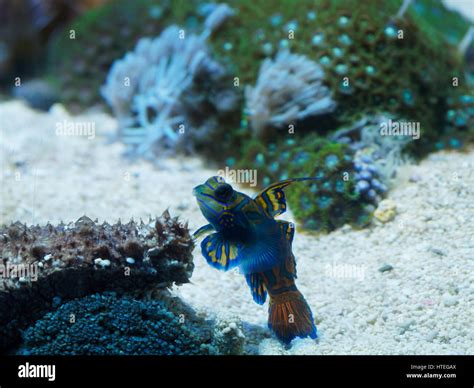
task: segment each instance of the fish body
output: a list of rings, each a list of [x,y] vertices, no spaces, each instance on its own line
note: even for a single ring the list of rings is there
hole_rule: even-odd
[[[292,243],[294,235],[294,225],[286,221],[275,220],[275,216],[282,214],[286,209],[286,202],[283,189],[291,183],[312,178],[290,179],[270,185],[254,198],[235,190],[220,177],[211,177],[203,184],[196,187],[193,191],[202,212],[209,223],[196,231],[193,235],[197,238],[207,234],[201,243],[202,254],[210,265],[220,270],[226,271],[237,266],[245,277],[255,302],[262,305],[269,295],[269,313],[268,326],[281,341],[288,344],[296,337],[305,337],[316,338],[316,329],[311,311],[303,296],[296,287],[296,267],[295,258],[292,252]]]

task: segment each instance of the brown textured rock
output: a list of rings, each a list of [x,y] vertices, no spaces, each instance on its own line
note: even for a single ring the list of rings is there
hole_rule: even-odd
[[[27,226],[18,222],[0,229],[0,353],[4,353],[19,340],[20,330],[52,308],[54,297],[64,301],[103,291],[113,291],[138,295],[153,289],[169,287],[174,284],[180,285],[188,282],[193,270],[192,252],[194,244],[186,224],[170,216],[167,210],[161,216],[146,223],[133,221],[111,225],[104,223],[100,225],[85,216],[73,223],[66,225]]]

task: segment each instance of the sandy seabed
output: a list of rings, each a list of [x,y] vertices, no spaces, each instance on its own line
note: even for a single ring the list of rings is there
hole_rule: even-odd
[[[467,152],[440,152],[430,155],[418,165],[405,165],[400,168],[396,183],[387,197],[397,205],[397,216],[386,224],[375,220],[370,227],[359,231],[347,226],[327,235],[314,235],[297,231],[294,243],[298,274],[297,284],[313,310],[319,334],[319,340],[297,339],[289,350],[273,339],[263,339],[259,348],[260,354],[474,354],[474,150]],[[191,194],[192,188],[218,172],[207,167],[197,158],[165,159],[156,167],[145,161],[130,162],[122,157],[123,145],[106,141],[116,128],[115,120],[102,112],[72,117],[58,104],[48,113],[37,112],[16,101],[0,103],[0,159],[2,168],[1,181],[0,224],[21,221],[30,224],[74,221],[85,214],[91,218],[111,222],[159,215],[165,209],[189,222],[192,231],[206,223]],[[234,271],[224,273],[207,266],[197,247],[194,253],[196,267],[190,284],[175,288],[174,292],[198,310],[209,315],[234,316],[253,324],[266,325],[267,307],[254,304],[243,276]],[[71,122],[92,123],[95,136],[62,136],[57,126]],[[383,273],[379,270],[387,264],[394,268]],[[289,211],[280,218],[293,220]]]

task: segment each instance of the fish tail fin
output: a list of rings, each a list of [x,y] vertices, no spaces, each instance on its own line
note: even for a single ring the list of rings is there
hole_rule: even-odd
[[[268,326],[275,334],[278,339],[287,345],[296,337],[304,338],[309,337],[313,339],[317,339],[317,331],[314,322],[312,312],[304,297],[298,290],[294,290],[271,296],[269,306],[269,311]]]

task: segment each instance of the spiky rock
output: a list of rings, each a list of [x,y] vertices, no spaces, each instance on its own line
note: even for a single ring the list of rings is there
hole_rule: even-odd
[[[101,225],[84,216],[74,223],[42,226],[28,226],[18,222],[9,226],[0,227],[0,249],[1,257],[0,268],[3,281],[0,285],[0,353],[4,353],[20,339],[20,330],[43,315],[54,306],[54,300],[58,298],[65,301],[99,292],[108,291],[137,294],[153,289],[160,289],[188,282],[193,270],[192,251],[194,244],[188,230],[187,225],[174,218],[166,211],[163,215],[146,223],[133,221],[111,225],[105,223]]]

